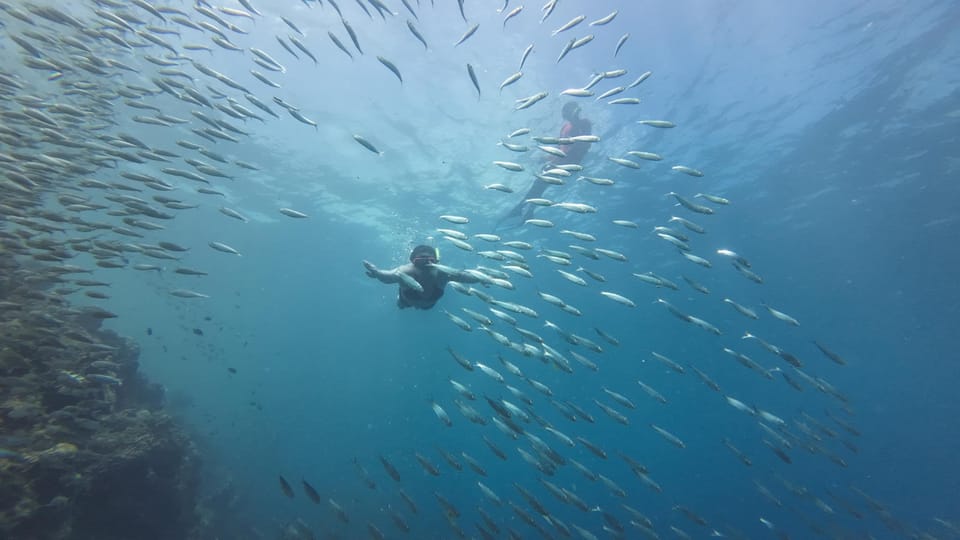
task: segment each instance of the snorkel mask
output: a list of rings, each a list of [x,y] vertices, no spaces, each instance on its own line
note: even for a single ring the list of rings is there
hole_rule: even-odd
[[[410,261],[416,266],[421,267],[438,263],[440,259],[439,249],[430,246],[420,245],[415,248],[411,254]]]

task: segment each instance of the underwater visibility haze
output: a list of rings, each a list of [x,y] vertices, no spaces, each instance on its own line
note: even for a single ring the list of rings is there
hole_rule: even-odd
[[[960,290],[952,270],[960,265],[960,5],[949,1],[709,1],[328,0],[318,1],[3,0],[0,4],[0,268],[0,537],[25,539],[592,538],[960,538],[957,330]],[[430,310],[397,305],[444,290]],[[433,248],[408,265],[417,245]]]

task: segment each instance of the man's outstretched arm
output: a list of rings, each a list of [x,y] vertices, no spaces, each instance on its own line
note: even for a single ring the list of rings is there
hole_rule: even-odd
[[[386,271],[378,269],[377,267],[368,261],[364,260],[363,264],[366,269],[366,274],[371,277],[388,284],[397,283],[400,279],[398,275],[397,269]]]

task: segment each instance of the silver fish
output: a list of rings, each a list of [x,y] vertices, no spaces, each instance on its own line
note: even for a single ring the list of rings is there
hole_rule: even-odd
[[[425,39],[422,35],[417,29],[414,25],[412,21],[407,20],[407,24],[408,28],[417,40],[421,42],[426,50],[429,48],[427,43]]]
[[[388,69],[397,77],[401,84],[403,83],[402,75],[397,67],[390,61],[381,56],[377,56],[377,60]]]
[[[459,39],[454,45],[455,47],[462,43],[472,36],[479,28],[479,23],[476,23],[470,27]]]
[[[170,294],[182,298],[209,298],[208,295],[193,291],[185,289],[175,289],[170,291]]]
[[[328,31],[328,35],[331,41],[343,52],[349,57],[353,60],[353,55],[339,39],[332,32]]]
[[[481,91],[477,76],[474,69],[472,65],[468,63],[467,68],[468,74],[474,86],[478,93],[478,99],[481,95]]]
[[[526,48],[522,54],[521,61],[517,71],[522,71],[524,64],[528,57],[534,49],[534,45],[530,43]]]
[[[551,35],[556,35],[567,30],[572,28],[576,26],[585,20],[585,15],[580,15],[575,17],[563,25],[552,32]]]

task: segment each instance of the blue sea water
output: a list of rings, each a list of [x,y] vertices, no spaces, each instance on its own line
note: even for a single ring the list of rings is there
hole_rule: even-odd
[[[900,2],[630,2],[561,0],[546,23],[533,3],[503,26],[499,2],[465,1],[466,16],[480,30],[456,49],[452,44],[468,27],[452,0],[420,1],[415,23],[431,46],[425,51],[404,26],[409,14],[398,0],[386,2],[397,16],[368,18],[353,1],[339,2],[366,53],[349,60],[328,41],[327,30],[351,45],[332,7],[318,3],[257,2],[263,14],[236,43],[264,49],[287,66],[276,91],[250,78],[251,54],[220,50],[190,55],[247,85],[266,102],[277,95],[320,124],[317,130],[288,117],[243,125],[252,134],[239,144],[217,143],[215,150],[260,166],[258,173],[234,167],[235,179],[216,183],[228,205],[250,218],[245,224],[218,213],[219,202],[188,195],[202,206],[180,213],[157,238],[191,246],[184,263],[211,273],[196,279],[167,272],[103,271],[114,282],[108,308],[122,315],[106,325],[139,341],[144,373],[166,387],[170,409],[194,433],[204,457],[207,490],[229,483],[238,495],[234,527],[220,537],[277,537],[280,527],[300,518],[322,538],[366,538],[368,521],[390,537],[451,538],[455,534],[434,495],[439,492],[459,509],[458,526],[477,537],[478,507],[526,538],[538,535],[506,505],[508,499],[534,515],[513,484],[525,486],[561,521],[605,538],[603,511],[618,517],[629,538],[640,538],[621,502],[649,515],[663,539],[673,525],[700,539],[715,531],[733,537],[847,538],[958,537],[933,518],[960,522],[956,388],[960,385],[954,342],[960,297],[956,278],[960,164],[960,8],[952,1]],[[574,347],[601,366],[596,374],[575,363],[573,375],[504,348],[476,327],[469,334],[449,322],[444,312],[487,311],[481,300],[451,290],[430,312],[396,309],[396,289],[365,277],[362,259],[386,269],[404,263],[411,247],[432,237],[445,264],[460,268],[496,264],[448,244],[434,229],[445,226],[483,233],[522,196],[532,177],[493,167],[492,160],[517,161],[535,170],[538,157],[511,153],[495,144],[517,127],[552,136],[560,130],[561,90],[584,86],[596,72],[619,68],[627,75],[599,83],[597,91],[627,84],[648,69],[653,76],[620,96],[641,97],[640,105],[615,105],[580,97],[584,114],[601,137],[584,162],[585,174],[616,180],[610,188],[570,180],[544,196],[593,204],[600,212],[582,216],[541,208],[536,216],[556,220],[555,229],[519,228],[498,233],[542,248],[568,250],[561,228],[593,233],[595,246],[621,251],[630,261],[573,259],[608,278],[581,288],[559,277],[554,264],[526,252],[534,278],[513,277],[516,290],[484,289],[498,298],[534,307],[540,318],[515,317],[562,352],[573,349],[543,323],[547,320],[604,346],[601,354]],[[605,461],[579,445],[569,449],[535,423],[522,424],[557,450],[613,480],[627,492],[623,499],[566,465],[546,479],[514,450],[531,446],[458,414],[451,376],[479,394],[518,402],[498,382],[458,366],[446,348],[503,371],[499,354],[594,416],[597,422],[571,422],[526,382],[507,374],[508,381],[533,399],[536,414],[570,436],[583,436],[607,450]],[[801,380],[803,392],[737,364],[722,348],[743,352],[766,368],[792,368],[742,336],[746,330],[800,357],[806,372],[829,382],[849,400],[847,404]],[[787,465],[765,446],[757,418],[728,406],[723,394],[782,417],[794,442]],[[705,225],[706,235],[688,232],[694,252],[712,261],[713,268],[697,267],[649,231],[676,214]],[[321,64],[295,60],[278,46],[273,36],[290,34],[279,15],[296,22]],[[719,194],[732,202],[706,217],[675,206],[666,192]],[[119,121],[148,144],[170,149],[190,132]],[[637,405],[627,426],[616,423],[592,402],[615,405],[602,388],[625,394]],[[710,374],[724,394],[710,390],[690,371],[676,373],[651,357],[655,351]],[[343,506],[352,519],[342,524],[324,501],[315,506],[299,489],[302,478]],[[437,450],[469,454],[485,465],[487,477],[449,467]],[[685,323],[654,302],[657,297],[718,326],[720,337]],[[747,258],[765,283],[757,285],[736,272],[717,250],[731,249]],[[632,149],[664,155],[634,171],[607,161]],[[598,511],[583,512],[552,497],[540,478],[572,491]],[[664,491],[657,494],[630,472],[618,451],[643,463]],[[419,513],[410,512],[378,457],[394,462]],[[593,21],[617,9],[609,25],[550,32],[578,14]],[[651,287],[630,275],[652,271],[679,283],[679,291]],[[497,92],[529,43],[536,45],[518,82]],[[541,301],[536,292],[554,293],[583,312],[578,318]],[[806,414],[833,431],[814,440],[798,429]],[[748,320],[720,301],[728,297],[759,311],[759,321]],[[565,42],[589,33],[596,39],[555,62]],[[515,100],[543,91],[550,96],[528,110],[514,111]],[[649,428],[651,422],[679,436],[686,448],[675,448]],[[768,316],[764,302],[799,319],[797,328]],[[814,339],[842,355],[848,365],[837,366],[816,350]],[[619,292],[637,303],[632,309],[599,296],[600,290]],[[173,288],[197,289],[210,299],[183,299],[167,294]],[[238,258],[208,249],[208,241],[225,242],[243,253]],[[433,415],[431,400],[443,405],[454,421],[448,429]],[[456,228],[437,219],[442,213],[469,216],[470,224]],[[403,73],[403,84],[374,59],[377,54],[392,60]],[[669,399],[664,406],[642,393],[639,378]],[[753,461],[748,468],[721,443],[726,437]],[[705,177],[694,178],[669,170],[676,163],[703,170]],[[405,535],[391,522],[390,509],[402,514],[412,530]],[[361,133],[384,153],[376,156],[351,140]],[[666,118],[678,127],[657,130],[636,121]],[[416,461],[417,451],[442,472],[430,477]],[[505,502],[500,508],[481,495],[480,480]],[[680,504],[707,520],[701,527],[674,508]],[[167,100],[170,115],[189,116],[190,107]],[[483,91],[478,99],[465,65],[474,66]],[[294,499],[282,495],[278,474],[295,485]],[[282,206],[310,214],[302,221],[278,214]],[[503,462],[484,445],[484,435],[508,454]],[[513,195],[482,188],[496,181],[513,186]],[[378,485],[370,490],[357,474],[359,462]],[[710,288],[708,296],[689,288],[681,274]],[[782,507],[758,493],[756,482],[774,492]],[[594,327],[619,338],[619,347],[603,342]],[[499,320],[492,327],[517,341],[520,337]],[[631,36],[615,59],[614,44],[627,31]],[[612,219],[634,220],[638,230],[612,225]],[[489,418],[493,412],[482,399],[471,404]],[[859,436],[845,431],[830,415],[856,427]],[[883,503],[878,511],[854,487]],[[552,525],[537,515],[538,525],[558,536]]]

